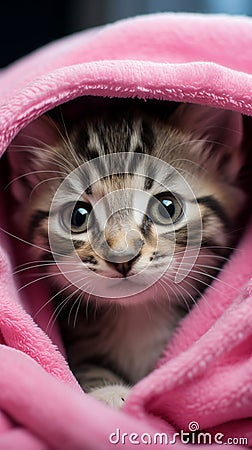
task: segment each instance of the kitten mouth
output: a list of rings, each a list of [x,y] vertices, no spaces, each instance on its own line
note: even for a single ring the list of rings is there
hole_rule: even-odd
[[[131,272],[126,275],[121,274],[116,272],[103,272],[105,273],[100,273],[100,275],[105,276],[103,277],[114,279],[118,279],[127,281],[129,279],[133,278],[138,273]]]
[[[131,296],[137,294],[138,292],[146,289],[146,284],[137,280],[132,276],[133,277],[119,277],[115,276],[117,277],[111,277],[107,287],[109,291],[113,292],[116,288],[117,292],[121,287],[121,293],[123,293],[122,297],[123,296]],[[136,290],[136,292],[132,292],[132,288]]]

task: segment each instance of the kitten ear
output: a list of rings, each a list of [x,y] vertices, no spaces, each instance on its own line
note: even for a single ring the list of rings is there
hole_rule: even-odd
[[[11,175],[11,190],[17,201],[23,202],[27,197],[33,188],[43,177],[43,173],[40,174],[39,171],[44,169],[45,163],[53,159],[53,157],[48,155],[53,151],[52,146],[59,138],[60,132],[58,126],[54,123],[52,119],[46,116],[42,116],[31,123],[20,132],[14,139],[9,147],[7,152]]]
[[[202,151],[203,160],[212,161],[216,168],[221,170],[225,178],[231,182],[236,180],[243,165],[245,156],[241,148],[243,137],[243,120],[241,114],[233,111],[213,108],[208,106],[183,104],[179,107],[175,113],[175,124],[181,129],[188,132],[193,135],[193,139],[201,139],[207,141]]]

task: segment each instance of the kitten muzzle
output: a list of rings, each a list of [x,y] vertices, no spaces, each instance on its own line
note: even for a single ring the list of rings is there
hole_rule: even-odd
[[[126,278],[129,273],[130,272],[135,261],[138,259],[139,255],[139,254],[137,255],[125,262],[109,262],[107,263],[115,269],[115,270],[121,274]]]

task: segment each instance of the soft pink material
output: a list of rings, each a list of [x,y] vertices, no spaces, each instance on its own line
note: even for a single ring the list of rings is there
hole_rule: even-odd
[[[0,413],[0,449],[48,449],[99,450],[114,447],[127,449],[136,444],[111,444],[108,436],[120,427],[121,433],[165,431],[172,438],[172,432],[187,431],[190,422],[197,421],[202,429],[213,434],[224,433],[223,442],[232,437],[246,437],[252,447],[252,222],[247,227],[239,247],[221,275],[183,322],[167,348],[156,370],[134,388],[122,412],[114,412],[81,392],[56,344],[62,346],[56,329],[50,337],[44,332],[51,313],[46,308],[38,326],[34,321],[34,313],[47,299],[46,286],[34,286],[20,297],[12,276],[11,254],[18,250],[17,243],[2,231],[0,253]],[[0,72],[0,125],[1,153],[3,153],[19,130],[48,109],[83,95],[152,98],[199,103],[235,110],[252,116],[252,20],[244,17],[209,16],[178,14],[163,14],[133,19],[63,39],[36,52]],[[2,197],[2,229],[7,228],[3,218],[8,210]],[[137,446],[146,449],[147,444],[143,443]],[[152,443],[151,448],[164,448]],[[182,449],[183,445],[177,442],[176,446]]]

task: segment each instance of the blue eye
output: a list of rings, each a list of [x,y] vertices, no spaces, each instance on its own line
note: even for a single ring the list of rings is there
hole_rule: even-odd
[[[85,232],[87,229],[88,221],[90,214],[91,209],[91,205],[87,203],[81,202],[77,202],[75,206],[70,205],[65,208],[62,213],[61,218],[65,228],[70,229],[72,233],[78,233]]]
[[[162,225],[166,225],[177,222],[180,218],[183,212],[182,206],[176,197],[170,193],[163,193],[157,195],[150,203],[149,210],[149,214],[154,222]]]

